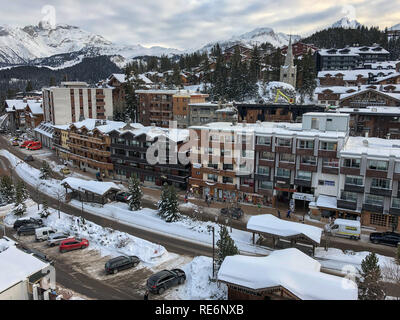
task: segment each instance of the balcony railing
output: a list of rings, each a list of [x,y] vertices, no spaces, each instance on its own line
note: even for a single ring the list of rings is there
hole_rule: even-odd
[[[355,192],[360,193],[364,193],[365,189],[364,185],[357,185],[353,184],[345,183],[344,187],[344,191]]]
[[[387,189],[375,187],[371,186],[370,191],[371,194],[376,195],[382,196],[391,197],[392,193],[392,191],[391,189]]]

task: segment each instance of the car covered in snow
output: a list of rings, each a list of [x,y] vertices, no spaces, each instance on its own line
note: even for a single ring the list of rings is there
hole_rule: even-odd
[[[87,239],[75,238],[70,238],[66,240],[65,240],[60,243],[59,251],[62,253],[69,251],[80,249],[84,249],[88,247],[89,246],[89,242]]]
[[[243,215],[243,211],[241,208],[237,207],[232,207],[228,208],[221,208],[220,212],[221,214],[221,215],[229,217],[233,219],[240,220]]]
[[[180,269],[173,269],[171,270],[163,270],[159,272],[152,275],[147,281],[147,289],[152,293],[158,294],[162,294],[166,290],[174,286],[179,285],[184,283],[186,279],[186,275],[184,271]]]
[[[25,162],[33,162],[34,160],[34,159],[30,154],[28,157],[27,155],[24,159]]]
[[[65,175],[69,175],[71,172],[69,168],[65,167],[63,167],[60,171],[61,173]]]
[[[135,267],[140,263],[140,259],[136,256],[119,256],[108,261],[105,265],[105,271],[107,274],[118,273],[119,271]]]
[[[47,240],[47,244],[51,247],[58,246],[61,242],[70,238],[70,236],[68,233],[62,232],[58,232],[50,235],[49,236]]]
[[[29,217],[31,218],[22,218],[15,221],[13,226],[14,230],[16,230],[20,227],[27,224],[36,224],[41,226],[43,225],[43,221],[41,219],[37,219],[33,218]]]

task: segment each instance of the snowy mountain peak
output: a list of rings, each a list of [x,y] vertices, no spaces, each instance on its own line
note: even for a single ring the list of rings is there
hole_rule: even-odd
[[[362,25],[356,20],[351,20],[347,17],[344,17],[331,25],[331,28],[339,28],[352,29],[356,29]]]
[[[398,24],[397,24],[389,28],[388,30],[393,31],[395,31],[400,30],[400,23]]]

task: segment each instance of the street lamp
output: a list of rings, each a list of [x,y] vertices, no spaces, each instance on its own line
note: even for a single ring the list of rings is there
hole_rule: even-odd
[[[212,264],[213,270],[213,279],[215,276],[215,227],[210,225],[208,225],[207,229],[209,230],[207,231],[212,231],[213,237],[212,236],[213,242],[213,260]]]

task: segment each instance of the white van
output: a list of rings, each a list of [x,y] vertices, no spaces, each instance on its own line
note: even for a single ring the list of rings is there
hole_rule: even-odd
[[[339,236],[346,237],[353,239],[358,239],[359,241],[361,234],[361,225],[360,221],[355,220],[339,219],[335,219],[332,223],[325,225],[325,231],[335,236]]]
[[[56,230],[53,229],[49,227],[43,227],[35,230],[35,235],[36,241],[44,241],[48,239],[49,235],[56,233]]]

